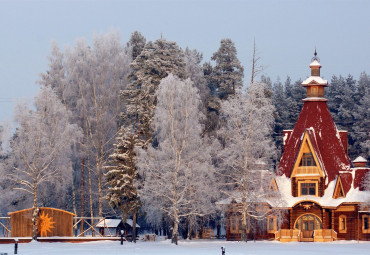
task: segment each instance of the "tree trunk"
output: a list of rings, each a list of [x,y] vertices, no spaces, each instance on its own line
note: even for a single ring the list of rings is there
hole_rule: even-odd
[[[196,223],[195,216],[191,215],[190,217],[189,215],[188,222],[188,226],[189,224],[188,230],[189,228],[188,233],[188,237],[186,237],[190,240],[192,240],[193,237],[195,232],[195,225]]]
[[[199,219],[199,229],[198,227],[199,235],[199,239],[203,239],[203,219],[202,215]]]
[[[72,180],[72,194],[73,212],[76,216],[77,215],[76,200],[76,195],[75,191],[74,178]],[[77,236],[77,226],[76,224],[77,220],[75,216],[74,218],[74,222],[73,220],[74,228],[74,235]]]
[[[137,214],[135,211],[133,214],[133,219],[132,234],[132,238],[134,243],[136,243],[136,223],[137,217],[136,219]]]
[[[221,225],[218,221],[217,226],[217,239],[220,239],[221,237]]]
[[[37,226],[38,216],[39,208],[37,206],[37,189],[36,184],[33,189],[33,206],[32,223],[32,238],[33,240],[37,240]]]
[[[242,226],[241,235],[241,241],[247,242],[247,212],[245,207],[243,205],[242,216],[242,224],[241,228]]]
[[[80,188],[80,216],[81,218],[80,233],[83,233],[84,231],[84,216],[85,202],[84,195],[85,173],[85,158],[82,158],[81,160],[80,169],[81,173]],[[84,234],[81,235],[84,236]]]
[[[176,243],[174,244],[178,245],[178,219],[174,219],[174,224],[172,236],[172,243]]]
[[[100,165],[100,163],[97,163],[96,165],[97,169],[98,183],[98,215],[100,219],[103,218],[103,209],[102,205],[103,201],[102,188],[102,175]]]
[[[90,209],[91,225],[95,224],[94,223],[94,221],[93,216],[94,218],[93,209],[93,205],[92,192],[92,188],[91,173],[91,169],[88,169],[88,175],[89,191]],[[92,232],[92,236],[95,236],[95,232],[93,230]]]

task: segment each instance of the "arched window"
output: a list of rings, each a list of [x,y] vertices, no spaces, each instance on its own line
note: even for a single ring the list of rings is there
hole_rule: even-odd
[[[300,216],[296,221],[295,225],[295,229],[304,230],[309,230],[322,229],[322,221],[316,216],[312,214],[307,214]]]

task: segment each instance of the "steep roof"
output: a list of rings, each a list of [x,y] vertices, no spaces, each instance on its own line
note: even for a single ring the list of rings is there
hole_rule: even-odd
[[[293,131],[286,142],[285,150],[280,161],[278,168],[278,174],[290,177],[302,140],[303,136],[306,131],[308,132],[316,154],[322,168],[327,178],[326,183],[332,182],[340,171],[346,171],[350,169],[350,160],[342,143],[340,135],[333,121],[326,103],[325,101],[305,101],[303,107]]]
[[[368,161],[366,159],[361,156],[359,156],[352,162],[355,163],[365,163]]]
[[[352,179],[353,181],[352,174],[351,172],[344,172],[339,174],[343,188],[345,195],[348,193],[351,188],[352,184]]]
[[[360,187],[359,188],[360,191],[364,191],[366,187],[365,186],[363,183],[364,179],[365,179],[366,175],[369,171],[370,169],[365,167],[363,168],[356,168],[352,170],[355,171],[355,175],[353,184],[354,188]]]

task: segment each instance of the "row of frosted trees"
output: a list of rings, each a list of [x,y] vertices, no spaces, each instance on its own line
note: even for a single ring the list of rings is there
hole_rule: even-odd
[[[92,217],[120,216],[124,222],[131,216],[135,227],[137,219],[156,229],[171,230],[173,241],[177,243],[179,229],[186,230],[190,239],[208,220],[221,223],[224,208],[217,207],[215,202],[231,197],[242,202],[242,227],[246,229],[247,220],[250,216],[261,221],[269,212],[254,208],[254,202],[271,195],[267,193],[269,183],[257,178],[253,170],[264,161],[266,169],[271,169],[278,156],[275,144],[280,145],[277,136],[285,122],[291,123],[292,114],[286,113],[299,108],[301,93],[296,83],[291,86],[289,78],[283,86],[279,81],[271,85],[269,78],[261,77],[261,83],[255,80],[260,69],[254,49],[250,83],[243,88],[243,68],[238,60],[235,45],[230,39],[223,39],[219,48],[213,55],[210,62],[202,63],[202,55],[196,50],[182,49],[174,42],[161,39],[149,43],[139,32],[134,32],[127,44],[122,44],[118,32],[94,36],[92,45],[88,45],[85,40],[78,40],[73,47],[68,47],[62,51],[53,43],[47,72],[41,74],[39,94],[35,98],[35,106],[18,105],[16,109],[16,120],[19,124],[10,142],[10,150],[2,153],[1,186],[7,194],[2,212],[34,206],[34,237],[36,235],[37,207],[50,206],[67,209],[82,217]],[[362,97],[357,99],[363,110],[358,110],[359,114],[368,114],[364,107],[368,104],[369,82],[364,73],[355,91],[363,90]],[[359,144],[360,150],[366,150],[366,144]]]

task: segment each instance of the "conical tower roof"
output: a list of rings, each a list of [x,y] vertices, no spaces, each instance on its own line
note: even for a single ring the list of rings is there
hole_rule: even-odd
[[[281,158],[278,168],[278,174],[290,177],[301,145],[304,134],[307,132],[311,141],[320,165],[325,174],[326,182],[327,183],[335,179],[339,171],[346,171],[350,169],[351,163],[346,151],[346,147],[343,143],[340,132],[338,130],[332,118],[326,103],[327,100],[322,97],[311,97],[307,94],[307,98],[303,100],[304,104],[293,131],[285,142],[285,150]],[[317,86],[322,87],[322,91],[327,85],[327,81],[321,82],[322,78],[319,76],[311,76],[311,81],[307,83],[303,82],[301,86],[308,87]],[[311,64],[316,66],[320,65],[318,60],[314,59]]]

